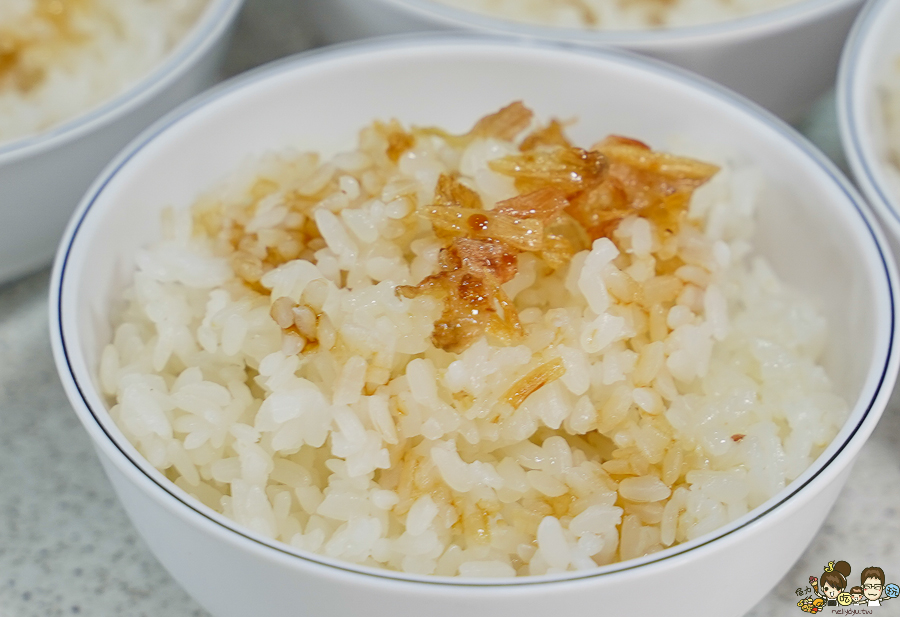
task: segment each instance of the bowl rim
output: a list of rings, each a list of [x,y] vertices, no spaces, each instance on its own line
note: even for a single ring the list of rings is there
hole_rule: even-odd
[[[402,11],[410,12],[420,18],[439,22],[445,27],[457,29],[474,29],[479,32],[593,45],[623,45],[633,49],[648,51],[683,45],[714,44],[767,36],[831,14],[852,6],[862,4],[864,0],[802,0],[755,14],[705,24],[646,30],[596,30],[518,22],[442,4],[434,0],[362,0],[366,2],[378,2]]]
[[[870,0],[864,7],[851,28],[839,65],[836,90],[836,97],[839,133],[849,166],[863,193],[893,233],[894,238],[900,241],[900,195],[895,195],[887,188],[884,170],[888,164],[877,152],[870,138],[870,131],[866,123],[866,117],[876,85],[871,65],[864,64],[885,39],[871,36],[871,31],[883,23],[882,14],[893,9],[900,18],[900,4],[895,0]],[[900,26],[900,21],[895,20],[896,25]]]
[[[230,27],[245,0],[209,0],[200,15],[179,43],[154,67],[124,90],[94,106],[44,130],[19,136],[6,141],[0,141],[0,166],[35,156],[78,139],[87,134],[107,126],[144,103],[185,74],[191,66],[210,49]]]
[[[83,198],[69,224],[59,247],[50,281],[49,316],[52,350],[60,378],[72,405],[93,441],[120,471],[158,497],[154,499],[183,517],[191,517],[225,540],[259,552],[313,568],[405,584],[466,588],[502,588],[554,584],[569,584],[630,572],[645,566],[677,562],[718,541],[730,541],[774,518],[768,514],[786,513],[801,500],[793,498],[801,493],[812,496],[805,488],[819,485],[842,471],[834,463],[840,458],[841,469],[854,459],[883,412],[900,367],[900,331],[897,327],[900,283],[894,261],[886,256],[886,241],[866,203],[840,170],[792,127],[758,105],[708,79],[657,60],[614,49],[592,50],[574,45],[453,33],[375,38],[311,50],[278,60],[230,79],[176,108],[138,136],[106,167]],[[75,367],[82,360],[67,345],[66,322],[71,314],[63,304],[73,292],[66,289],[69,261],[80,229],[107,186],[122,168],[158,136],[206,107],[256,84],[323,61],[352,61],[354,57],[423,46],[466,49],[471,44],[586,56],[608,64],[628,67],[688,85],[761,122],[807,156],[834,182],[834,190],[843,195],[848,207],[860,220],[860,233],[872,240],[872,258],[876,273],[876,293],[884,296],[889,333],[882,347],[877,342],[873,361],[857,403],[851,406],[851,414],[861,407],[860,418],[852,427],[846,422],[830,445],[806,471],[777,494],[739,519],[697,538],[650,555],[593,569],[553,575],[489,579],[416,575],[350,563],[300,549],[260,535],[200,503],[165,478],[147,462],[117,429],[104,404],[96,411],[91,398],[101,401],[91,376]],[[879,372],[880,352],[884,363]],[[866,403],[858,402],[870,394]]]

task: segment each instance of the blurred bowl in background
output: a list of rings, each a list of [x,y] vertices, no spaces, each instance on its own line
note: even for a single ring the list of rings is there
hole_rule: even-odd
[[[170,574],[202,605],[217,617],[305,612],[336,617],[352,614],[362,606],[374,617],[429,615],[434,617],[569,614],[596,610],[600,601],[605,612],[664,614],[674,606],[691,606],[691,614],[712,617],[744,614],[784,575],[819,529],[886,404],[897,373],[897,274],[876,223],[859,195],[828,160],[785,124],[715,85],[648,60],[614,52],[471,38],[430,37],[426,40],[389,40],[308,53],[245,75],[189,103],[147,130],[109,165],[83,199],[61,243],[51,282],[50,327],[56,364],[71,403],[93,441],[104,468],[133,523]],[[399,118],[408,123],[462,130],[485,113],[520,98],[541,117],[578,118],[569,135],[579,144],[611,132],[664,144],[675,135],[737,155],[760,169],[779,199],[765,199],[757,216],[757,247],[783,280],[815,299],[831,328],[822,363],[850,408],[849,417],[832,442],[807,470],[762,505],[715,531],[641,558],[582,571],[512,579],[463,579],[406,574],[347,563],[279,543],[232,521],[185,493],[137,452],[112,419],[97,379],[100,356],[112,336],[111,311],[134,270],[138,249],[160,237],[160,212],[168,205],[185,206],[249,158],[292,147],[334,153],[353,146],[358,128],[378,118]]]
[[[67,221],[90,183],[116,153],[139,132],[172,108],[220,80],[219,71],[233,26],[243,0],[211,0],[195,23],[170,53],[150,72],[124,91],[93,108],[40,132],[0,142],[0,283],[6,282],[49,263]]]
[[[691,70],[716,81],[752,99],[788,121],[795,121],[833,84],[843,42],[861,5],[862,0],[806,0],[762,13],[704,25],[649,30],[588,30],[537,25],[510,21],[452,7],[430,0],[306,0],[311,15],[324,42],[330,43],[393,33],[445,30],[501,35],[595,47],[614,46],[658,58]]]
[[[837,91],[838,119],[841,139],[850,168],[859,186],[889,231],[895,257],[900,256],[900,34],[900,0],[872,0],[860,14],[848,39],[841,62]]]

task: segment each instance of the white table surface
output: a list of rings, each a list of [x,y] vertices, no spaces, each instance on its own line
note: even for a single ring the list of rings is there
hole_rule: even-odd
[[[177,584],[158,563],[129,523],[98,463],[87,436],[69,406],[53,366],[47,328],[47,270],[0,288],[0,617],[49,617],[66,615],[148,617],[204,617],[208,615]],[[846,487],[816,538],[781,582],[748,615],[754,617],[800,615],[795,592],[811,575],[820,576],[827,561],[845,559],[857,570],[869,565],[882,566],[891,582],[900,582],[900,401],[890,405],[874,434],[861,453]],[[228,75],[309,47],[312,40],[298,0],[249,0],[239,23],[226,70]],[[833,97],[825,97],[799,127],[843,166],[835,124]],[[900,601],[875,610],[879,615],[900,615]],[[735,581],[735,593],[753,581]],[[673,615],[690,614],[689,606],[680,611],[673,607]],[[702,582],[698,581],[697,593],[702,593]],[[785,564],[760,564],[762,568]]]

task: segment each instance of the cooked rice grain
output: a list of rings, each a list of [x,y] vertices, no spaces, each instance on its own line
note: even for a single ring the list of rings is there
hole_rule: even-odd
[[[769,11],[801,0],[678,0],[674,2],[662,2],[655,0],[630,0],[623,2],[610,2],[602,0],[576,0],[569,2],[561,2],[554,0],[434,0],[437,2],[473,12],[524,23],[591,30],[641,30],[692,26],[725,21]]]
[[[540,253],[518,253],[515,274],[492,292],[507,300],[522,332],[503,341],[484,324],[453,353],[437,347],[433,333],[446,315],[446,296],[422,292],[426,280],[438,285],[449,275],[447,243],[427,216],[441,174],[457,174],[456,199],[481,200],[487,221],[497,200],[509,198],[516,182],[492,169],[490,160],[519,152],[517,142],[482,136],[448,136],[434,129],[397,141],[397,127],[378,123],[361,131],[359,148],[322,162],[315,155],[267,154],[245,178],[204,195],[190,212],[164,216],[164,239],[139,253],[134,283],[127,291],[113,341],[100,359],[100,383],[115,403],[110,412],[130,441],[178,486],[247,528],[295,547],[355,563],[412,573],[476,577],[535,575],[582,569],[649,554],[714,530],[764,502],[801,473],[831,441],[848,412],[816,360],[825,340],[825,321],[805,299],[778,281],[762,258],[751,253],[752,204],[762,183],[755,171],[729,163],[693,197],[688,220],[672,233],[660,231],[664,219],[628,214],[554,270]]]
[[[172,50],[196,21],[207,0],[3,0],[0,4],[0,142],[43,131],[90,109],[117,95],[148,73]]]

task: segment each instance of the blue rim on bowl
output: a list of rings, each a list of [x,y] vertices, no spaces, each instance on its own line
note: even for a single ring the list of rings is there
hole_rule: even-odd
[[[91,131],[111,123],[129,112],[181,77],[198,57],[202,56],[220,37],[230,25],[243,4],[243,0],[212,0],[197,22],[168,56],[150,72],[118,95],[87,111],[41,132],[27,135],[0,143],[0,165],[12,160],[17,160],[42,153],[59,145],[74,140]]]
[[[900,240],[900,196],[893,195],[886,190],[886,178],[881,170],[887,163],[881,160],[870,140],[870,129],[865,123],[868,113],[872,112],[871,97],[875,96],[875,83],[870,82],[872,63],[878,59],[873,57],[876,51],[875,46],[881,39],[870,35],[874,28],[891,26],[885,19],[885,13],[894,9],[900,18],[900,4],[895,0],[871,0],[864,8],[856,20],[850,33],[841,58],[837,83],[837,100],[838,120],[841,140],[853,174],[870,203],[892,229],[896,237]],[[900,19],[894,19],[895,30],[900,26]],[[900,45],[897,50],[900,56]]]
[[[874,426],[882,409],[897,375],[900,354],[895,353],[897,336],[897,274],[893,261],[887,257],[885,239],[861,197],[834,164],[787,124],[762,108],[712,82],[666,64],[619,51],[586,49],[562,44],[503,41],[488,37],[460,35],[430,35],[428,39],[402,36],[341,45],[323,50],[315,50],[275,62],[230,80],[174,110],[138,137],[105,169],[83,199],[69,225],[55,261],[50,290],[50,326],[54,356],[68,394],[86,429],[101,442],[112,444],[107,449],[130,477],[173,499],[184,514],[204,518],[226,537],[252,543],[256,548],[353,574],[406,583],[449,586],[498,587],[563,583],[626,572],[645,565],[672,560],[751,527],[773,511],[787,508],[791,498],[823,476],[838,457],[853,457]],[[80,232],[105,188],[125,165],[160,135],[187,120],[204,107],[258,83],[311,64],[337,61],[358,55],[403,50],[412,45],[429,47],[479,45],[536,49],[593,58],[690,86],[727,103],[762,123],[792,147],[798,148],[824,172],[847,198],[874,246],[873,262],[878,264],[879,290],[887,307],[886,337],[878,341],[875,356],[883,359],[879,369],[870,370],[852,414],[859,416],[855,423],[847,422],[826,450],[803,474],[768,501],[737,520],[713,532],[655,554],[586,571],[510,579],[471,579],[413,575],[351,564],[294,548],[257,534],[196,501],[164,477],[143,458],[114,425],[102,401],[88,384],[91,373],[72,358],[67,339],[77,336],[74,324],[68,324],[64,301],[73,291],[66,286],[69,263]],[[847,446],[861,432],[854,449]]]

